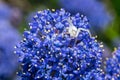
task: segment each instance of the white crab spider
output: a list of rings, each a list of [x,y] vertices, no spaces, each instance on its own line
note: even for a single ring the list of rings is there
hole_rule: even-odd
[[[81,31],[85,31],[89,33],[89,34],[91,38],[91,34],[89,30],[88,29],[80,28],[77,29],[72,23],[70,19],[68,21],[70,25],[67,29],[69,34],[71,35],[69,36],[76,38],[79,34]]]

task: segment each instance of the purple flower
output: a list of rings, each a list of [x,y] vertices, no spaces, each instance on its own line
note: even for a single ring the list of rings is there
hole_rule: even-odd
[[[4,3],[2,2],[0,2],[0,19],[3,20],[10,20],[11,19],[12,11],[10,7]]]
[[[19,60],[21,63],[21,70],[18,74],[22,77],[22,80],[64,80],[62,79],[69,80],[80,80],[86,78],[90,75],[93,76],[102,74],[96,73],[94,75],[90,74],[95,71],[95,72],[99,72],[101,71],[100,67],[101,64],[102,50],[100,47],[101,45],[96,41],[95,37],[92,37],[90,32],[89,29],[89,24],[87,19],[85,16],[78,14],[72,16],[69,12],[67,12],[63,9],[59,10],[53,11],[48,10],[40,11],[34,16],[34,21],[32,21],[29,25],[30,29],[29,30],[24,32],[24,37],[22,41],[15,47],[16,49],[15,53],[19,56]],[[100,78],[99,77],[98,75],[95,79],[96,79]]]
[[[17,27],[19,23],[20,23],[22,18],[22,14],[20,10],[18,8],[12,7],[9,5],[5,3],[0,1],[0,20],[5,20],[9,21],[14,25],[16,26],[14,27]]]
[[[5,80],[2,78],[6,78],[11,77],[16,70],[18,65],[17,60],[17,55],[16,57],[13,53],[14,49],[14,45],[20,40],[20,36],[19,34],[12,26],[8,21],[4,20],[0,20],[0,80]]]
[[[98,29],[103,29],[104,30],[108,24],[109,24],[112,19],[112,16],[106,11],[106,7],[105,6],[101,1],[102,0],[73,0],[75,1],[67,0],[59,0],[61,6],[64,8],[68,11],[74,14],[79,12],[80,13],[81,13],[87,16],[90,21],[90,22],[93,28],[94,26],[96,30],[96,27],[100,28]]]
[[[111,79],[116,80],[120,80],[120,47],[112,54],[114,54],[112,58],[108,58],[108,60],[106,62],[106,69],[105,67],[106,74],[105,79]]]

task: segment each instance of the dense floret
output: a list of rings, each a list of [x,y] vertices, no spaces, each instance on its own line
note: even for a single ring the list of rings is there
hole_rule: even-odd
[[[85,16],[77,14],[73,16],[71,16],[71,14],[67,12],[63,9],[59,10],[53,11],[48,10],[40,11],[34,17],[34,21],[30,23],[29,22],[30,30],[24,32],[24,39],[15,47],[16,49],[15,53],[19,55],[19,59],[22,64],[21,67],[21,71],[19,74],[22,78],[24,80],[82,80],[86,79],[90,75],[92,76],[97,75],[101,75],[101,73],[95,73],[92,75],[92,72],[99,72],[101,71],[100,67],[101,63],[101,59],[102,51],[101,46],[94,37],[92,37],[90,32],[89,29],[89,24],[87,19]],[[98,79],[99,76],[94,77]]]

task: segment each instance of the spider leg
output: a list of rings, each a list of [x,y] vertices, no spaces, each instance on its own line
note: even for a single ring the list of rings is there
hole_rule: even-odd
[[[90,37],[92,37],[92,36],[89,30],[87,29],[82,28],[78,28],[79,31],[80,29],[79,33],[82,29],[82,31],[85,31],[89,33]],[[78,34],[80,33],[76,34],[76,36],[80,35]]]
[[[92,36],[89,30],[81,28],[78,28],[77,32],[75,36],[76,40],[75,38],[74,47],[76,45],[77,39],[78,36],[82,29],[83,32],[84,31],[88,32],[91,38]]]

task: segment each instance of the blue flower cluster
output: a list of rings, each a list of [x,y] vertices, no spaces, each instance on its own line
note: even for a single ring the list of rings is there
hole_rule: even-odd
[[[11,15],[11,11],[10,7],[0,1],[0,80],[10,80],[10,78],[12,78],[14,73],[15,73],[16,70],[18,66],[17,57],[14,53],[13,55],[14,48],[14,45],[18,43],[21,37],[20,36],[17,30],[13,28],[13,27],[10,21]]]
[[[94,26],[96,30],[96,27],[103,30],[107,28],[106,27],[110,22],[112,19],[112,17],[109,12],[108,13],[104,4],[103,2],[102,4],[102,0],[73,0],[75,1],[67,0],[59,0],[60,4],[59,2],[60,6],[61,6],[70,12],[74,14],[74,13],[78,13],[78,12],[83,14],[87,16],[90,21],[90,22],[93,28]]]
[[[12,27],[9,23],[10,22],[4,21],[0,21],[0,80],[3,79],[1,80],[5,80],[2,78],[5,78],[9,77],[14,73],[17,68],[17,64],[18,66],[17,62],[17,58],[13,53],[14,49],[14,45],[17,44],[20,39],[20,36],[18,32],[13,28]],[[9,68],[8,66],[9,64]]]
[[[106,69],[105,67],[106,74],[105,79],[108,80],[112,80],[110,79],[115,80],[120,80],[120,46],[117,51],[116,49],[116,51],[112,54],[114,54],[112,58],[108,58],[108,60],[106,62]]]
[[[0,19],[5,20],[3,19],[10,20],[12,13],[12,11],[9,6],[8,6],[4,3],[0,1]],[[8,13],[9,13],[9,14],[8,15]]]
[[[48,10],[40,11],[34,16],[34,21],[30,23],[29,22],[30,30],[24,32],[24,39],[15,47],[16,49],[15,53],[19,56],[19,60],[22,64],[21,65],[21,70],[18,74],[22,77],[22,80],[89,80],[87,79],[94,80],[102,80],[102,78],[103,74],[101,68],[100,70],[101,65],[102,53],[102,45],[99,43],[97,41],[91,34],[89,30],[89,24],[87,19],[84,15],[77,14],[73,16],[68,12],[67,13],[64,9],[58,10],[56,10],[56,12],[53,8],[52,11]]]

